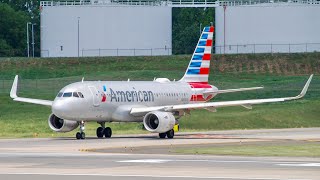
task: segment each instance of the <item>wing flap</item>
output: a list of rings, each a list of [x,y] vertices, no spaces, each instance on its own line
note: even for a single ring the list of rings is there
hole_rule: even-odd
[[[147,112],[159,110],[166,111],[174,111],[186,109],[198,109],[202,108],[204,109],[211,108],[226,107],[231,106],[235,106],[252,107],[250,106],[256,104],[269,103],[276,102],[280,102],[299,99],[305,96],[313,76],[314,75],[311,75],[306,83],[304,87],[299,95],[293,97],[275,98],[262,99],[244,100],[231,101],[213,102],[205,103],[187,104],[177,105],[163,106],[159,106],[143,108],[132,108],[130,114],[134,115],[135,114],[147,113]]]

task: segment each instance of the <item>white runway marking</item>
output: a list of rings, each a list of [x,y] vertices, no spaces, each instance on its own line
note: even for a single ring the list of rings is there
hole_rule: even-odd
[[[279,164],[277,165],[284,166],[289,166],[304,167],[320,167],[320,163],[306,163],[302,164]]]
[[[117,161],[115,162],[128,163],[164,163],[172,161],[173,160],[159,159],[142,159],[140,160],[129,160]]]
[[[253,180],[283,180],[279,178],[270,178],[266,177],[252,178],[230,177],[224,176],[226,177],[207,177],[187,176],[175,176],[155,175],[122,175],[102,174],[69,174],[45,173],[1,173],[0,171],[0,175],[38,175],[57,176],[92,176],[111,177],[130,177],[135,178],[139,177],[152,178],[179,178],[198,179],[231,179],[236,180],[240,179]],[[292,180],[312,180],[310,179],[289,179]]]
[[[178,162],[203,162],[222,163],[251,163],[270,164],[281,165],[285,166],[286,165],[297,166],[297,164],[298,163],[302,163],[303,162],[288,162],[270,161],[252,161],[234,160],[195,160],[189,159],[191,160],[185,159],[187,160],[173,159],[136,159],[134,160],[126,160],[116,161],[114,162],[125,163],[159,163]],[[309,166],[320,166],[320,163],[314,163],[304,162],[304,164],[302,165]]]
[[[126,163],[159,163],[176,162],[203,162],[226,163],[265,163],[267,162],[251,161],[230,161],[232,160],[228,161],[210,160],[181,160],[163,159],[138,159],[134,160],[125,160],[117,161],[115,162]]]

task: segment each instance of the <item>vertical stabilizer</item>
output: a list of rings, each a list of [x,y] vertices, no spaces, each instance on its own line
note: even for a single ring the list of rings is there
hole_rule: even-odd
[[[210,63],[212,47],[212,43],[214,28],[213,26],[208,26],[203,28],[203,30],[197,45],[191,59],[188,67],[185,73],[185,74],[180,81],[183,81],[193,83],[201,83],[206,84],[208,83],[208,79],[210,67]]]

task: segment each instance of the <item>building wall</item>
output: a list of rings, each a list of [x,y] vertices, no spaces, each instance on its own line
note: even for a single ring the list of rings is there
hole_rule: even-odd
[[[41,18],[41,57],[78,57],[78,28],[79,30],[79,56],[123,56],[146,55],[171,55],[172,39],[171,28],[172,30],[172,11],[170,7],[160,6],[97,6],[76,6],[46,6],[42,7]],[[79,20],[79,29],[78,26],[78,18]]]
[[[221,6],[216,8],[215,14],[216,20],[216,49],[216,53],[237,53],[290,52],[307,52],[320,51],[320,5],[293,5],[277,4],[243,6],[228,6],[225,8]]]

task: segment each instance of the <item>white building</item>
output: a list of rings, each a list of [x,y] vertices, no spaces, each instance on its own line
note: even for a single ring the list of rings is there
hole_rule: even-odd
[[[215,7],[215,53],[219,54],[228,53],[259,53],[288,52],[309,52],[320,51],[320,1],[313,0],[309,1],[299,0],[281,0],[276,3],[272,0],[265,0],[253,1],[249,0],[233,1],[198,0],[181,0],[164,1],[132,0],[128,1],[108,0],[78,0],[74,1],[41,1],[41,57],[111,56],[159,55],[172,55],[172,7],[196,7],[200,8]]]
[[[172,39],[172,21],[171,23],[172,11],[170,6],[155,6],[151,4],[141,5],[127,5],[111,3],[105,4],[99,4],[99,1],[92,3],[89,1],[67,1],[63,2],[41,1],[41,57],[61,57],[96,56],[123,56],[146,55],[171,55]]]
[[[273,2],[258,4],[253,1],[250,3],[230,3],[226,6],[221,5],[216,8],[215,16],[216,36],[216,46],[215,51],[217,54],[242,53],[250,53],[291,52],[312,52],[316,51],[320,52],[320,5],[319,1],[311,1],[287,2],[273,3]]]

